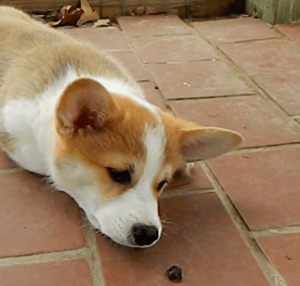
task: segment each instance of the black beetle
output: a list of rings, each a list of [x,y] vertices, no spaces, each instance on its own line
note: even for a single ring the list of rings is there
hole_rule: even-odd
[[[171,267],[167,270],[167,274],[170,281],[175,282],[181,282],[182,280],[182,269],[177,266],[173,266]]]

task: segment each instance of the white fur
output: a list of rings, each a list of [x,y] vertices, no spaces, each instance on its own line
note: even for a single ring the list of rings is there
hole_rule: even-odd
[[[53,151],[55,140],[55,133],[53,129],[52,122],[57,102],[65,87],[70,83],[76,79],[75,74],[71,72],[65,72],[63,77],[61,78],[51,86],[42,94],[36,97],[32,100],[20,99],[8,101],[4,106],[2,110],[3,118],[3,124],[5,129],[12,137],[17,138],[17,145],[16,152],[9,156],[22,167],[30,171],[49,176],[51,171],[50,169],[51,161],[53,157]]]

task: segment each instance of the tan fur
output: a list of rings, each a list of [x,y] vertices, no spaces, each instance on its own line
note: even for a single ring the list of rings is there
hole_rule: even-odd
[[[75,71],[91,75],[102,75],[115,78],[122,78],[133,86],[137,85],[130,75],[110,56],[102,53],[87,43],[83,43],[74,39],[62,32],[49,27],[32,19],[24,13],[13,8],[2,6],[0,9],[0,108],[3,106],[3,102],[15,98],[32,98],[42,93],[48,85],[55,81],[63,72],[65,67],[69,66]],[[0,125],[2,131],[0,135],[0,143],[4,149],[11,152],[14,149],[13,138],[8,138]]]

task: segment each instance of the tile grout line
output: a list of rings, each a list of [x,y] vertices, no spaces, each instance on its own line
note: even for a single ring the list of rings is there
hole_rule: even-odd
[[[275,24],[271,26],[271,29],[274,30],[281,35],[281,38],[285,39],[285,40],[290,42],[294,44],[297,49],[298,47],[298,50],[300,46],[296,44],[293,40],[294,39],[292,39],[281,31],[274,26],[278,25],[279,24]]]
[[[201,62],[209,62],[214,61],[212,62],[219,61],[220,61],[220,59],[214,58],[202,58],[204,59],[199,59],[183,61],[168,61],[162,62],[164,61],[157,62],[153,61],[155,62],[147,61],[143,63],[146,65],[170,65],[187,64]]]
[[[300,147],[300,142],[290,142],[288,143],[278,144],[274,145],[256,146],[252,147],[248,147],[237,149],[234,150],[229,153],[227,153],[221,156],[239,155],[255,153],[260,152],[278,151],[282,150],[298,148]]]
[[[14,173],[23,172],[27,171],[19,167],[13,167],[11,168],[0,168],[0,174]]]
[[[178,189],[180,190],[174,190],[164,191],[161,196],[160,199],[183,196],[198,195],[214,193],[214,189],[196,189],[186,190],[182,190]]]
[[[77,258],[86,258],[87,254],[87,250],[85,246],[83,248],[53,252],[44,253],[32,254],[18,256],[6,257],[0,258],[0,267],[6,267],[20,265],[27,265],[36,263],[57,262],[68,260],[72,260]]]
[[[83,222],[83,230],[86,241],[87,251],[87,258],[94,286],[104,286],[104,280],[102,274],[102,268],[100,258],[97,249],[96,237],[94,231],[90,228],[89,224],[85,226]],[[82,215],[82,220],[88,220],[85,216],[85,214]]]
[[[264,100],[266,104],[270,106],[280,118],[284,120],[291,129],[299,133],[300,129],[299,124],[293,120],[287,112],[262,88],[255,82],[251,75],[249,75],[239,66],[228,56],[223,52],[219,46],[215,45],[211,42],[198,30],[192,25],[191,25],[199,36],[208,43],[220,58],[220,60],[223,60],[234,73],[247,85],[252,89],[256,91],[259,96]],[[282,39],[285,40],[287,39]]]
[[[138,61],[142,66],[146,72],[150,79],[150,83],[155,84],[153,85],[158,87],[158,86],[156,82],[147,68],[146,65],[139,56],[136,51],[134,47],[132,42],[131,41],[130,36],[125,33],[122,29],[120,24],[118,23],[120,27],[121,31],[122,31],[124,32],[123,36],[128,44],[131,50]],[[158,88],[157,90],[160,96],[163,101],[163,103],[168,110],[167,106],[166,101],[166,100],[162,93],[160,89]]]
[[[123,31],[126,35],[126,37],[137,38],[142,38],[146,39],[152,37],[152,38],[168,36],[182,36],[191,35],[193,34],[192,30],[188,32],[176,33],[172,33],[156,34],[148,36],[133,35],[131,36],[127,35],[127,34],[122,28],[120,24],[118,23],[119,27],[120,25],[121,31],[122,33]],[[187,23],[183,21],[185,24]]]
[[[284,280],[276,269],[269,261],[255,240],[251,235],[247,226],[242,217],[236,209],[234,205],[229,198],[222,187],[218,180],[213,173],[206,162],[200,162],[201,165],[204,171],[215,190],[216,193],[221,201],[229,216],[249,250],[252,256],[271,285],[276,286],[287,286]]]
[[[277,36],[279,37],[273,36],[274,37],[269,37],[258,39],[253,39],[241,40],[228,42],[218,43],[218,45],[222,46],[233,44],[245,43],[258,42],[273,40],[275,39],[276,40],[281,40],[285,41],[287,40],[280,35]]]
[[[253,238],[264,237],[279,235],[286,234],[300,234],[300,225],[292,225],[290,226],[286,226],[270,228],[258,230],[253,230],[251,231],[251,235]]]
[[[172,103],[186,101],[202,101],[214,99],[233,98],[238,99],[240,98],[252,96],[253,97],[260,96],[254,92],[253,93],[249,93],[233,94],[215,95],[199,97],[195,97],[177,98],[168,98],[165,100],[169,103]]]

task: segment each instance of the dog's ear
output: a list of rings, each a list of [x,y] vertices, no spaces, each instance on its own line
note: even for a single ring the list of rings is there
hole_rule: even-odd
[[[181,129],[181,134],[179,138],[180,149],[180,153],[183,157],[185,161],[190,162],[204,160],[222,155],[232,150],[236,147],[243,141],[243,137],[239,133],[229,130],[220,128],[212,127],[202,127],[192,124],[195,126],[191,128],[188,127]]]
[[[103,86],[97,82],[91,79],[81,78],[68,85],[64,91],[56,107],[57,131],[61,136],[69,137],[75,134],[88,132],[101,129],[104,125],[106,121],[112,118],[114,114],[117,114],[117,109],[111,96]]]
[[[243,137],[239,133],[226,129],[214,127],[207,127],[199,126],[198,124],[181,119],[175,117],[169,113],[158,110],[159,113],[166,127],[169,150],[179,150],[179,152],[182,156],[183,160],[187,162],[192,162],[204,160],[222,155],[232,150],[236,147],[243,141]]]

